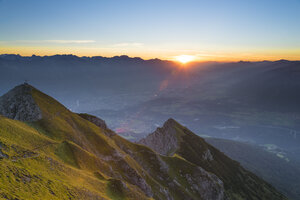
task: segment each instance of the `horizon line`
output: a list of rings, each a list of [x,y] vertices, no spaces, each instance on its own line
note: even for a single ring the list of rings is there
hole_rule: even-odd
[[[171,62],[177,63],[179,62],[173,59],[164,59],[155,57],[148,59],[138,56],[131,56],[124,54],[117,55],[111,56],[94,55],[94,56],[83,55],[69,54],[57,54],[41,55],[31,54],[30,56],[28,55],[22,55],[18,53],[2,53],[1,55],[0,53],[0,57],[12,55],[18,56],[26,58],[27,57],[44,57],[63,56],[72,56],[80,58],[93,58],[98,57],[110,59],[117,57],[127,57],[131,59],[140,59],[146,61],[157,60]],[[268,60],[269,59],[255,60],[246,60],[242,59],[230,60],[226,60],[222,61],[218,60],[202,60],[204,61],[198,60],[192,61],[189,63],[187,64],[200,63],[207,63],[211,62],[220,63],[231,63],[246,62],[250,62],[254,63],[259,62],[268,62],[285,61],[296,62],[300,62],[300,60],[293,60],[281,58],[280,59]]]

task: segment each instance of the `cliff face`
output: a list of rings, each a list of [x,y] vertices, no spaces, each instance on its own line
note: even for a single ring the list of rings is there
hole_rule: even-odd
[[[28,121],[30,122],[37,121],[42,118],[42,114],[41,111],[35,102],[33,98],[31,93],[33,88],[29,85],[28,84],[24,84],[16,87],[1,97],[0,98],[0,114],[8,118],[23,121]]]

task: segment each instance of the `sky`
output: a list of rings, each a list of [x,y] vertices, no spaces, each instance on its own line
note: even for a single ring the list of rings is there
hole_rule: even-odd
[[[173,59],[180,55],[189,55],[200,61],[267,60],[277,60],[281,59],[300,60],[300,0],[154,0],[0,0],[0,54],[13,53],[28,56],[33,55],[74,54],[80,56],[103,56],[128,55],[133,57],[169,59]]]

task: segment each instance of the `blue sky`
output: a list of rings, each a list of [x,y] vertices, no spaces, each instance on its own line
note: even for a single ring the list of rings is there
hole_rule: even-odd
[[[100,55],[127,54],[133,56],[170,58],[177,55],[186,54],[194,55],[200,58],[239,58],[268,58],[272,59],[275,55],[279,58],[296,58],[300,51],[300,0],[245,0],[241,1],[225,0],[196,1],[190,0],[127,0],[16,0],[0,0],[0,53],[10,53],[33,54],[73,53],[81,55]]]

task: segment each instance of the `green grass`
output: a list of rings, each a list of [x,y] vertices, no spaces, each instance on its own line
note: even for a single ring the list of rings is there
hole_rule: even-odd
[[[116,179],[110,179],[107,185],[107,194],[111,199],[116,200],[124,200],[125,198],[125,190],[124,192],[125,188],[123,187],[125,187],[121,181]]]
[[[68,164],[77,168],[79,168],[79,166],[77,162],[77,160],[73,152],[73,150],[71,146],[71,144],[66,141],[65,141],[60,144],[59,145],[56,150],[55,153],[61,160]]]
[[[110,199],[107,192],[107,188],[111,188],[112,183],[108,179],[118,173],[117,168],[112,169],[109,160],[103,160],[97,156],[108,157],[116,153],[118,148],[113,141],[103,134],[103,130],[68,110],[63,106],[50,97],[34,89],[32,95],[42,111],[43,119],[37,122],[25,123],[13,120],[0,116],[0,133],[1,151],[10,156],[0,160],[0,198],[17,199],[86,199],[101,198]],[[128,183],[124,195],[125,199],[148,199],[139,188]],[[24,157],[25,153],[29,154],[33,157]]]
[[[101,196],[106,196],[101,194],[101,182],[84,172],[74,169],[63,164],[56,160],[41,153],[38,157],[30,158],[21,158],[15,161],[12,159],[4,159],[0,161],[0,187],[1,189],[0,196],[5,197],[24,199],[79,199],[85,195],[85,193],[89,191],[100,197]],[[10,148],[11,151],[17,151],[10,153],[14,154],[18,152],[18,147]],[[86,192],[82,191],[82,187],[80,182],[85,184]],[[102,191],[104,194],[105,188],[102,185]]]

